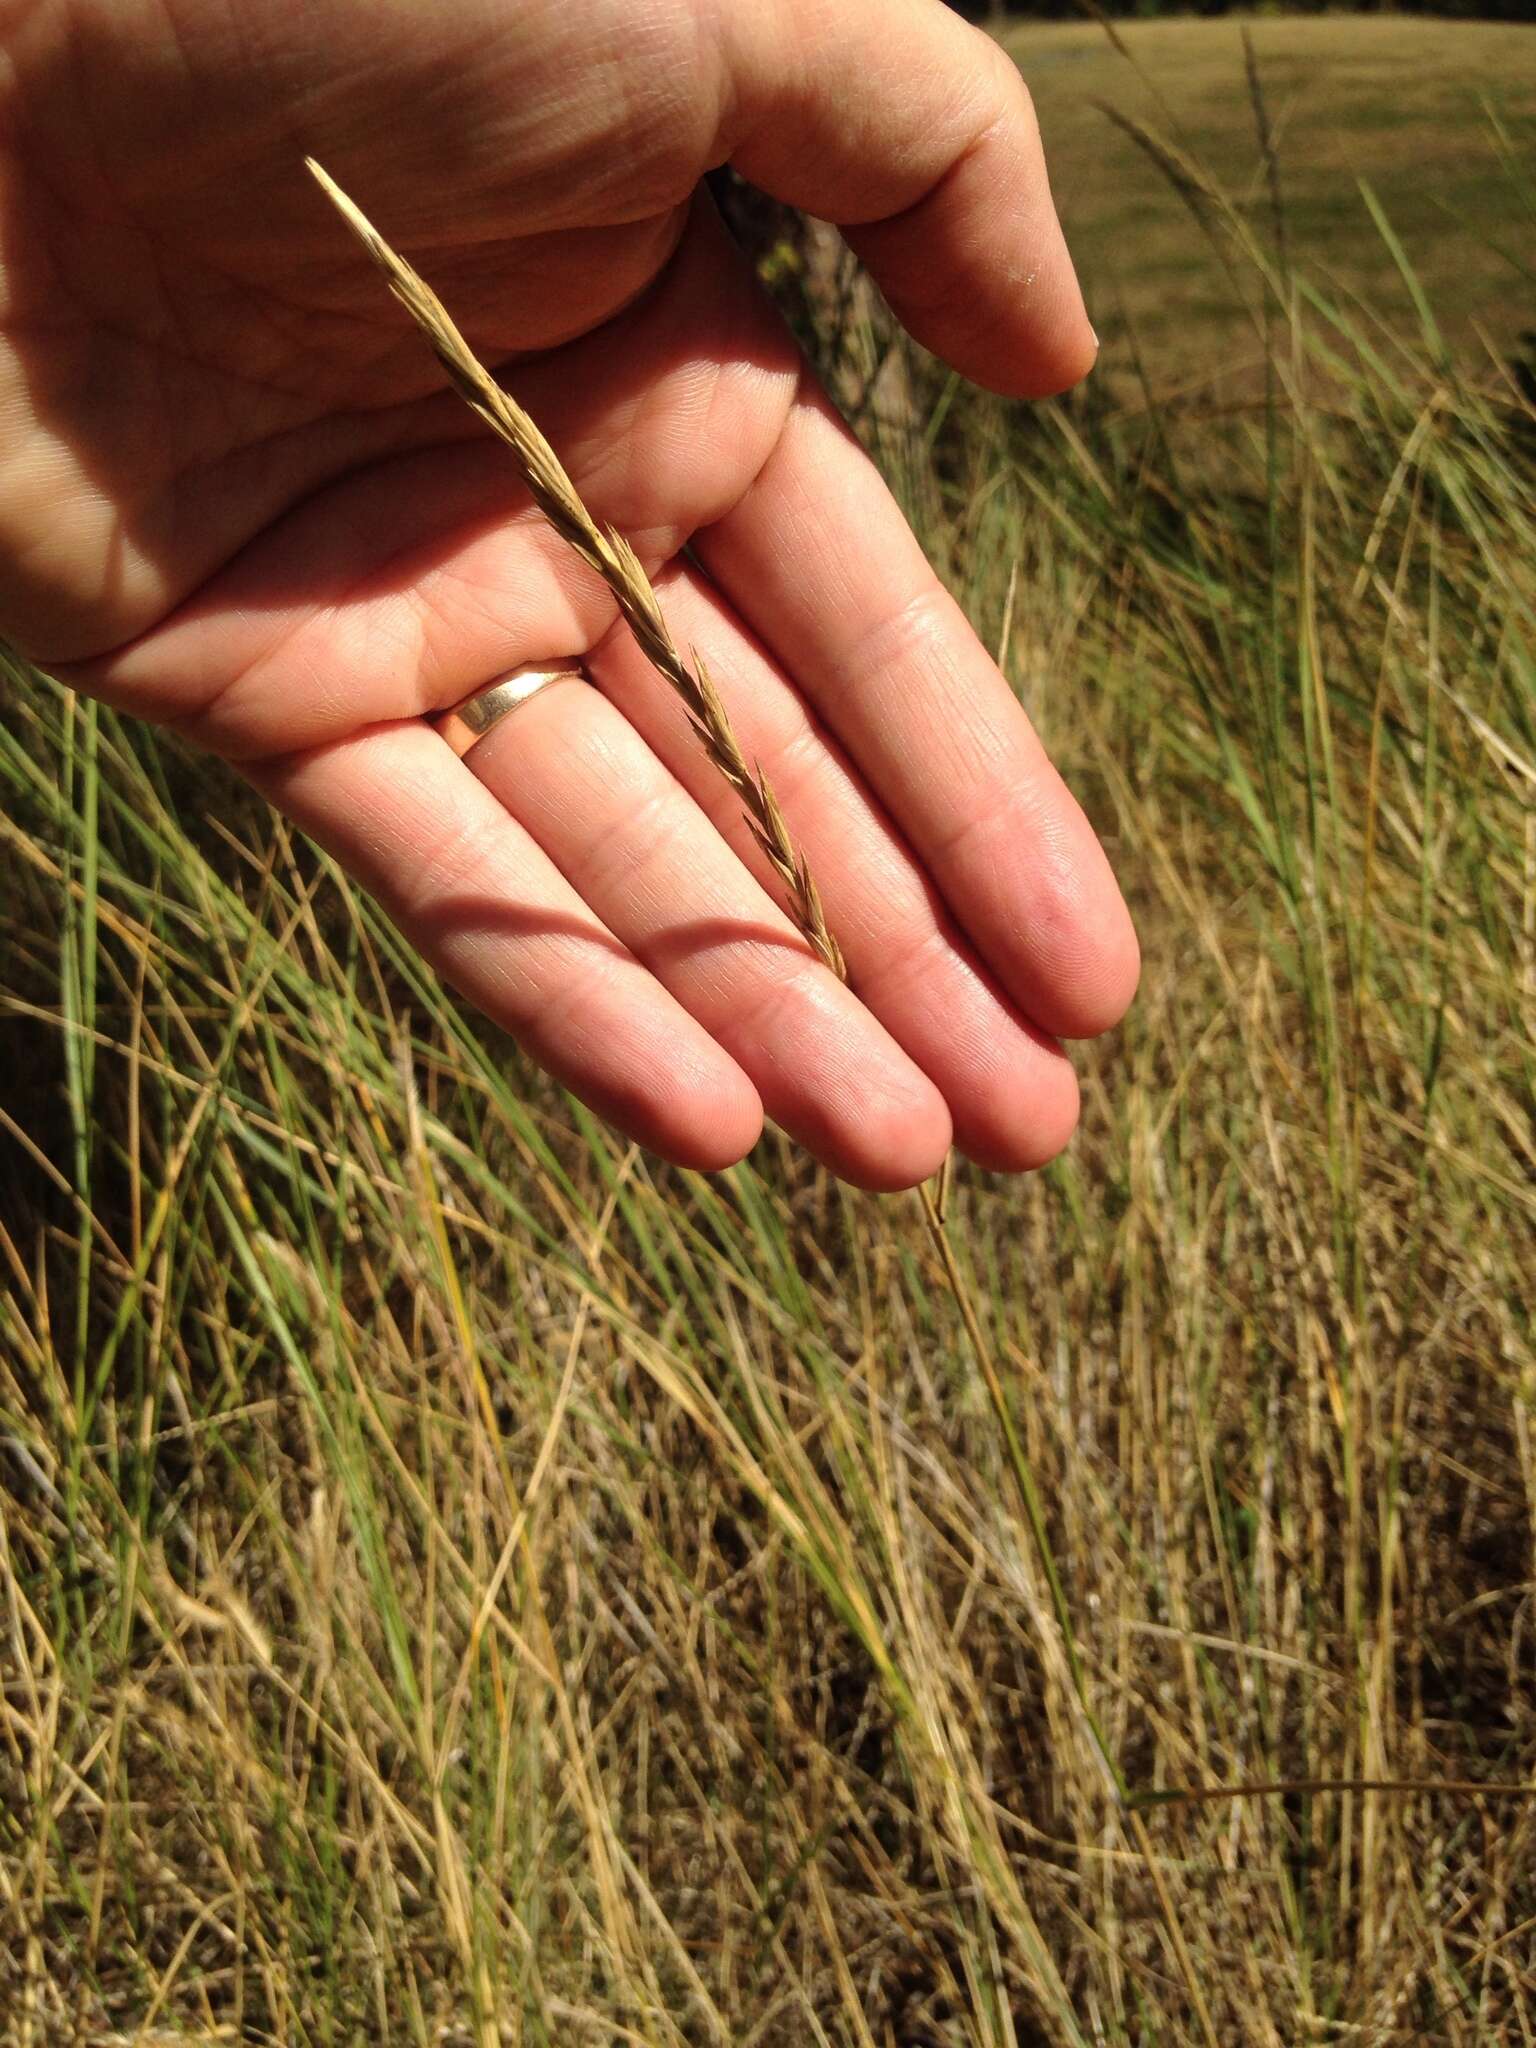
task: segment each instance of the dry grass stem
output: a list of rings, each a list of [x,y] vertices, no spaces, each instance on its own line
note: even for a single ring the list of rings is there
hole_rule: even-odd
[[[318,162],[307,158],[309,170],[386,277],[389,286],[424,335],[460,396],[507,445],[536,504],[560,535],[606,582],[645,657],[682,700],[691,723],[714,765],[740,797],[753,837],[781,882],[793,920],[822,961],[841,978],[846,978],[842,954],[827,924],[819,894],[804,857],[797,851],[773,791],[759,768],[748,764],[714,684],[695,652],[691,667],[682,657],[671,636],[647,573],[623,535],[598,525],[537,424],[480,363],[434,292],[382,236]]]

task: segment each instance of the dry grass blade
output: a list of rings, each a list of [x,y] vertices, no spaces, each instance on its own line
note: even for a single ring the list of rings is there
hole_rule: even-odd
[[[842,954],[831,932],[807,864],[794,845],[782,813],[762,772],[747,762],[716,689],[696,654],[690,668],[673,642],[647,574],[629,544],[617,532],[599,527],[537,424],[480,363],[433,291],[378,233],[358,207],[313,158],[308,168],[386,277],[389,286],[425,336],[460,396],[508,446],[536,503],[558,533],[606,582],[644,655],[679,696],[711,760],[739,796],[755,840],[782,883],[792,917],[821,960],[841,978],[846,978]]]

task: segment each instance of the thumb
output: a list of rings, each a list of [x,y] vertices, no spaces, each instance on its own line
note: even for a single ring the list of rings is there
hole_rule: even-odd
[[[995,43],[936,0],[772,0],[764,7],[726,9],[735,102],[730,126],[731,161],[743,175],[777,197],[840,225],[910,332],[964,374],[1009,395],[1038,396],[1066,389],[1091,367],[1097,347],[1053,204],[1032,102],[1016,68]]]

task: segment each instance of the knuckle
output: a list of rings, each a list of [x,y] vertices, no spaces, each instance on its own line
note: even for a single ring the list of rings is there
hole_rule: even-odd
[[[484,867],[485,845],[483,828],[472,817],[462,816],[445,820],[415,848],[396,885],[397,902],[403,911],[417,917],[429,912],[439,913],[462,893],[477,871]]]
[[[586,886],[594,899],[626,898],[647,878],[676,868],[679,843],[687,820],[683,805],[677,801],[677,792],[669,787],[649,791],[606,832],[600,844],[592,847],[587,855]]]

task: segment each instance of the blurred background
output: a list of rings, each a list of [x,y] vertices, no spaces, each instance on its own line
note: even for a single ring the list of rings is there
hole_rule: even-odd
[[[948,0],[964,17],[999,29],[1014,21],[1107,17],[1141,19],[1180,17],[1262,16],[1267,19],[1349,13],[1379,18],[1394,15],[1426,15],[1444,19],[1529,21],[1533,12],[1527,0],[1405,0],[1403,5],[1367,4],[1348,6],[1313,4],[1274,6],[1258,10],[1219,4],[1219,0],[1203,0],[1200,6],[1182,8],[1155,0],[1109,0],[1109,4],[1090,8],[1065,0],[960,0]]]
[[[1002,1382],[1008,1430],[984,1391],[950,1274],[910,1200],[857,1196],[770,1136],[743,1168],[709,1179],[667,1171],[596,1125],[434,984],[342,875],[218,769],[11,664],[0,751],[0,2040],[1030,2048],[1037,2044],[1529,2043],[1536,2035],[1536,1343],[1536,362],[1536,28],[1505,16],[979,9],[1029,79],[1104,357],[1079,393],[1035,408],[985,398],[909,347],[833,236],[722,180],[720,202],[1101,829],[1140,921],[1146,976],[1127,1025],[1083,1054],[1084,1128],[1064,1159],[1024,1183],[957,1169],[945,1197],[957,1276]]]

